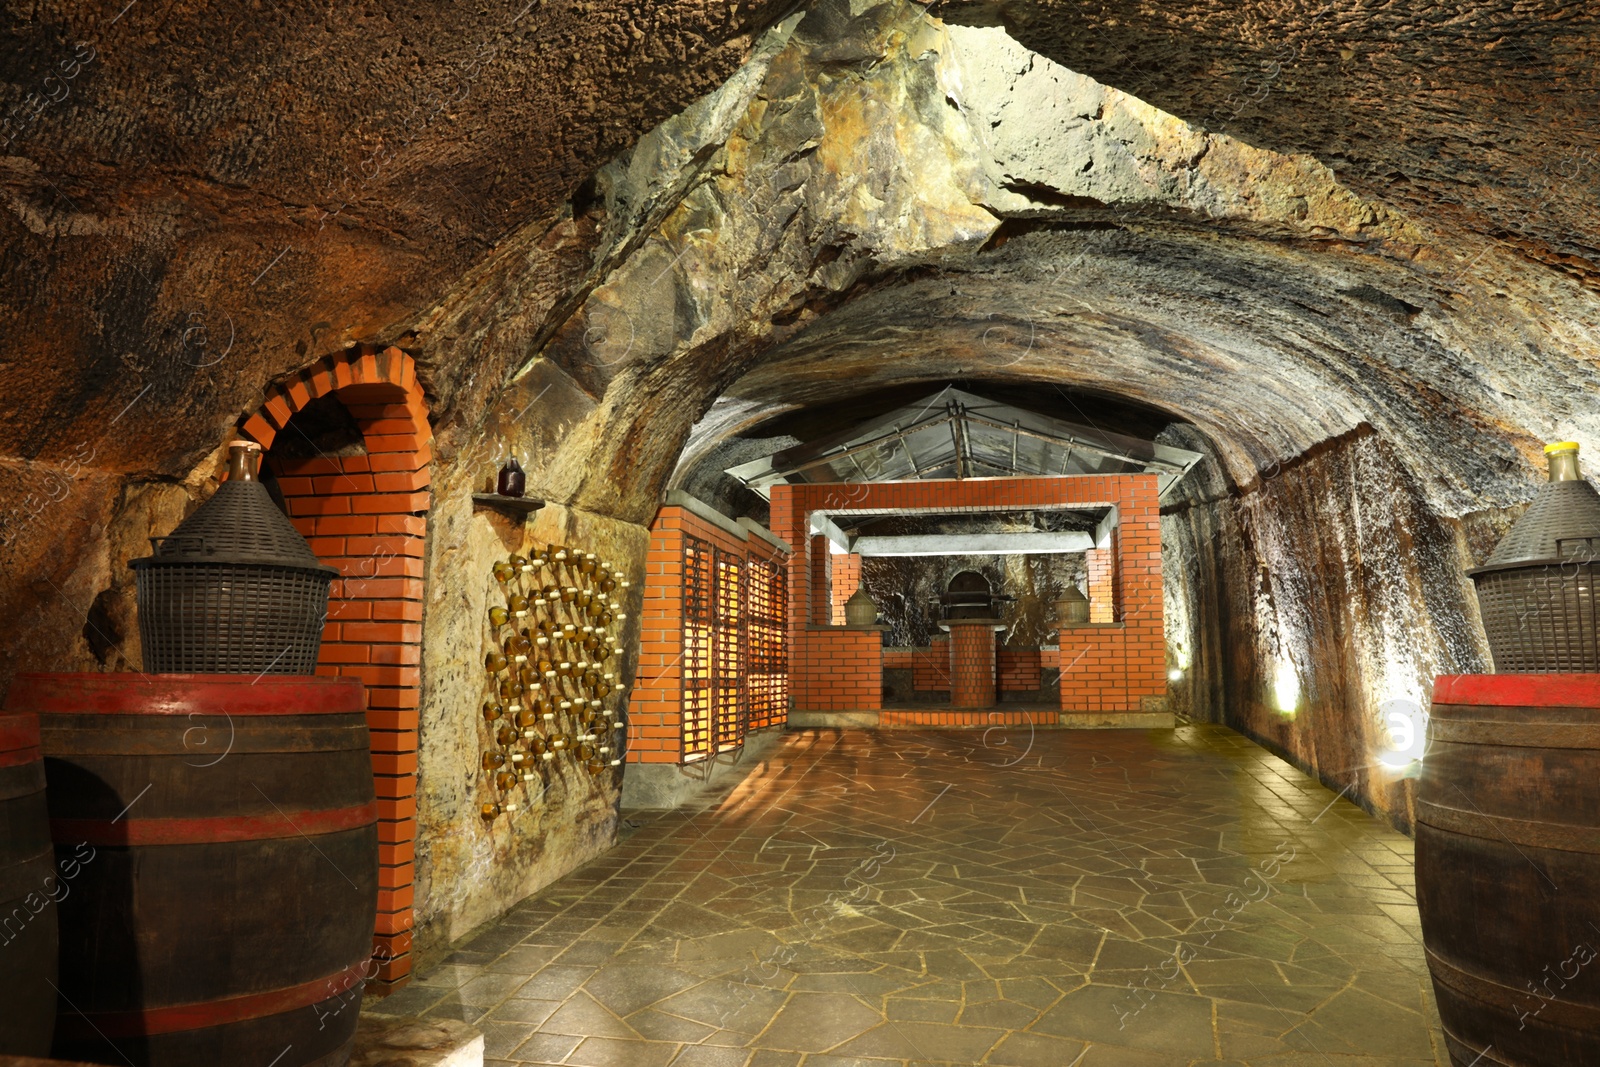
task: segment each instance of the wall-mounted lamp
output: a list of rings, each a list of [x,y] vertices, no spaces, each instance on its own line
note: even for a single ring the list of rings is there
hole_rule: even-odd
[[[1283,715],[1292,717],[1297,711],[1301,692],[1299,678],[1292,663],[1281,657],[1276,663],[1273,684],[1273,694],[1275,707]]]

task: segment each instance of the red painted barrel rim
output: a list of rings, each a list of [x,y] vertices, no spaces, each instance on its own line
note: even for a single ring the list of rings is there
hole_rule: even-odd
[[[281,675],[90,673],[23,673],[14,678],[6,702],[6,710],[50,714],[186,715],[190,714],[281,715],[348,714],[364,712],[364,690],[359,679],[344,677]]]
[[[41,752],[39,748],[21,748],[7,751],[0,751],[0,768],[27,765],[41,761]]]
[[[299,1010],[356,991],[356,997],[371,965],[369,958],[363,960],[335,974],[287,988],[191,1004],[136,1010],[81,1013],[73,1011],[64,1012],[60,1021],[85,1035],[96,1032],[109,1039],[157,1035],[226,1025]]]
[[[36,749],[40,746],[40,739],[37,716],[26,713],[0,714],[0,754],[17,750]]]
[[[1575,674],[1523,674],[1449,675],[1436,677],[1433,695],[1433,704],[1477,706],[1600,708],[1600,673]]]
[[[375,800],[365,804],[336,809],[273,812],[264,815],[144,819],[128,816],[113,820],[57,818],[50,819],[52,839],[59,844],[85,843],[103,846],[148,846],[227,843],[322,835],[341,832],[376,823],[378,808]]]

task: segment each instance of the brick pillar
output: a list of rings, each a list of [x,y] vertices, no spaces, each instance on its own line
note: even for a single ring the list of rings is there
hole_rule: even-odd
[[[832,608],[830,593],[830,543],[826,536],[816,535],[809,538],[810,595],[810,620],[813,624],[826,625],[831,622]]]
[[[1090,602],[1090,623],[1110,623],[1114,621],[1115,610],[1114,601],[1114,548],[1088,550],[1085,554],[1087,569],[1087,585],[1086,594]]]
[[[996,641],[993,621],[987,620],[957,620],[949,620],[951,665],[950,678],[952,707],[985,708],[996,706]]]
[[[240,431],[263,445],[292,520],[318,557],[341,572],[331,585],[318,674],[359,677],[365,686],[378,817],[379,886],[374,944],[375,970],[366,990],[381,994],[405,984],[411,971],[423,592],[423,558],[430,498],[431,433],[427,405],[410,356],[392,347],[380,353],[356,350],[322,361],[271,390],[262,409],[242,420]],[[331,396],[341,403],[362,430],[363,454],[289,458],[271,449],[296,413],[316,398]]]
[[[855,594],[860,585],[862,557],[855,553],[831,556],[830,565],[831,572],[830,576],[831,624],[838,625],[845,625],[845,602]]]

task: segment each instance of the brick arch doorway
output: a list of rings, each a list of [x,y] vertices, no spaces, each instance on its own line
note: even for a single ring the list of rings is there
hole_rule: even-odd
[[[431,439],[427,404],[411,356],[392,347],[377,352],[357,349],[328,358],[270,389],[263,406],[240,421],[240,432],[264,447],[265,467],[292,520],[320,559],[341,571],[332,586],[318,673],[359,677],[366,687],[375,787],[379,809],[380,876],[371,991],[382,994],[406,982],[411,970],[418,721],[424,548],[429,498]]]

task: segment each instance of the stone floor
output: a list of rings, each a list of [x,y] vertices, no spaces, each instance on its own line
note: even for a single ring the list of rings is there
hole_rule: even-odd
[[[471,1020],[486,1032],[489,1064],[563,1064],[590,1067],[884,1067],[945,1064],[1021,1067],[1279,1067],[1285,1065],[1428,1067],[1446,1064],[1425,969],[1413,891],[1412,842],[1238,735],[1216,727],[1186,726],[1173,731],[794,732],[721,801],[695,811],[630,814],[640,826],[607,855],[523,903],[378,1009]]]

